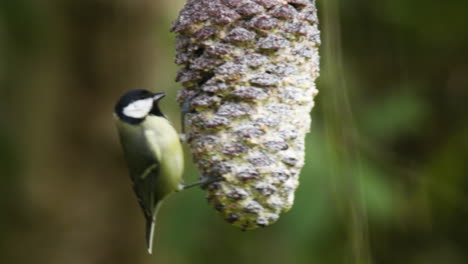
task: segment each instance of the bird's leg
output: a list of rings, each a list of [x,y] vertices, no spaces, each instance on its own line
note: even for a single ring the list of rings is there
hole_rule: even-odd
[[[183,190],[198,186],[200,186],[205,187],[205,186],[215,182],[222,181],[224,178],[220,176],[218,177],[207,177],[197,182],[191,184],[183,185],[180,186],[180,190]]]
[[[192,100],[197,94],[195,94],[193,95],[188,97],[182,105],[181,112],[181,133],[180,137],[182,142],[185,143],[187,138],[186,136],[185,121],[185,115],[190,112],[190,104]]]

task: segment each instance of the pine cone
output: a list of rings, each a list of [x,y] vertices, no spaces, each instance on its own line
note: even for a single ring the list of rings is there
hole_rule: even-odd
[[[188,0],[171,29],[177,33],[176,53],[176,64],[185,66],[178,71],[176,80],[183,85],[177,98],[181,104],[189,103],[190,113],[186,115],[186,124],[189,131],[188,139],[194,159],[203,176],[208,177],[222,176],[225,180],[211,184],[208,188],[208,201],[229,222],[245,230],[267,226],[279,219],[279,214],[291,208],[300,171],[304,164],[304,141],[311,122],[309,113],[314,104],[313,99],[317,92],[314,81],[319,76],[319,62],[318,47],[320,42],[315,1],[305,0]]]

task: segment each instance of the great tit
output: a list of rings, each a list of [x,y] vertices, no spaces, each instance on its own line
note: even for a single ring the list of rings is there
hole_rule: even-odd
[[[134,90],[126,93],[120,98],[115,107],[114,112],[115,120],[124,154],[133,184],[133,189],[137,197],[139,204],[143,211],[146,221],[146,238],[148,251],[151,255],[152,250],[153,238],[157,212],[164,198],[171,193],[184,189],[182,178],[184,163],[183,151],[178,134],[175,129],[161,111],[158,105],[159,100],[164,97],[165,93],[154,93],[144,90]]]

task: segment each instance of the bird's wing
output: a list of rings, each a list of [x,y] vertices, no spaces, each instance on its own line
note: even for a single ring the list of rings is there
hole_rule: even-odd
[[[151,144],[151,135],[147,135],[146,131],[141,131],[141,133],[133,133],[134,137],[126,137],[132,139],[132,142],[127,141],[122,143],[126,160],[129,168],[129,172],[133,183],[133,188],[146,219],[152,219],[156,211],[156,207],[159,202],[161,194],[158,193],[158,188],[160,169],[159,157],[160,153],[155,144]]]
[[[159,164],[155,163],[148,167],[140,174],[132,177],[133,181],[133,189],[137,197],[139,203],[147,219],[152,219],[156,212],[156,208],[159,201],[156,191],[157,183],[157,179],[159,167]]]

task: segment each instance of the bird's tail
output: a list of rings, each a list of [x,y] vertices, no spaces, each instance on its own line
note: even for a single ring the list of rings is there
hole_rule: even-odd
[[[146,220],[146,237],[147,247],[149,254],[152,254],[153,244],[154,233],[156,220],[154,215],[153,217],[148,217]]]

